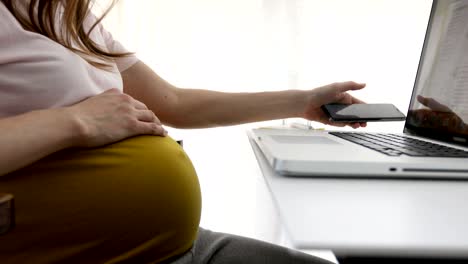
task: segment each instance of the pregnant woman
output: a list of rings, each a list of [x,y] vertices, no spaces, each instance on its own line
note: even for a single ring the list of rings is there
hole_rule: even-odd
[[[95,17],[90,11],[93,0],[0,0],[0,192],[14,194],[16,201],[16,228],[0,236],[0,260],[1,264],[18,263],[306,263],[328,263],[314,257],[267,243],[237,236],[213,232],[198,227],[201,210],[201,193],[196,173],[189,158],[180,146],[168,136],[164,126],[183,128],[201,128],[292,117],[299,117],[330,124],[319,106],[328,103],[361,103],[346,92],[361,89],[365,85],[352,82],[336,83],[314,89],[256,93],[227,93],[198,89],[186,89],[175,87],[162,79],[134,55],[130,53],[103,28],[100,17]],[[366,125],[353,123],[354,128]]]

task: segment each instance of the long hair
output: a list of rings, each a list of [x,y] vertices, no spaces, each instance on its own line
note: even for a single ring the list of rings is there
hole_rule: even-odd
[[[115,4],[117,0],[112,0],[110,5],[105,11],[89,29],[84,29],[84,21],[90,14],[91,5],[96,0],[26,0],[30,2],[26,12],[20,12],[18,5],[25,0],[0,0],[8,9],[19,22],[25,30],[41,34],[47,37],[83,57],[87,62],[96,67],[104,69],[109,66],[109,62],[118,57],[124,57],[132,53],[116,53],[108,52],[101,48],[89,37],[91,33],[102,20],[110,11]],[[56,19],[58,18],[57,12],[62,12],[60,28],[56,28],[57,23]],[[77,48],[73,47],[72,43],[77,44]],[[58,9],[63,6],[62,10]]]

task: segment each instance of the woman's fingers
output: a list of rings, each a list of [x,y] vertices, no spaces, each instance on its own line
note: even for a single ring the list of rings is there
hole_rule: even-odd
[[[126,98],[124,98],[124,101],[128,101],[135,109],[134,111],[134,115],[137,120],[134,130],[135,134],[150,134],[162,136],[166,136],[168,132],[164,128],[159,118],[155,115],[153,111],[149,110],[145,104],[129,96]]]
[[[353,128],[354,129],[360,128],[361,127],[365,127],[366,125],[366,123],[353,122],[351,123],[345,122],[341,122],[329,121],[328,124],[334,126],[339,127],[343,127],[348,126]]]
[[[367,103],[357,98],[351,96],[351,104],[365,104]]]
[[[343,122],[339,122],[329,121],[328,124],[332,126],[341,127],[345,127],[347,124]]]
[[[136,109],[141,110],[147,110],[148,108],[145,104],[135,99],[133,99],[132,102],[132,104]]]
[[[349,82],[335,83],[336,88],[339,92],[343,92],[357,90],[363,89],[366,85],[365,83],[358,83],[351,81],[347,81]]]
[[[166,136],[168,133],[160,124],[144,122],[138,122],[136,126],[134,128],[134,133],[135,135],[144,134],[150,134],[162,136]]]
[[[164,129],[161,122],[154,113],[150,110],[136,110],[136,116],[138,121],[137,126],[135,129],[137,134],[150,134],[162,136],[166,136],[168,134],[167,130]]]
[[[77,143],[77,145],[90,147],[103,145],[127,138],[133,136],[146,134],[163,136],[167,135],[167,131],[163,127],[161,122],[153,112],[147,108],[145,104],[116,89],[110,89],[100,94],[86,99],[68,108],[70,112],[80,121],[79,124],[82,128],[81,131],[85,131]]]
[[[148,122],[152,122],[161,125],[161,122],[151,110],[136,110],[136,116],[139,121]]]

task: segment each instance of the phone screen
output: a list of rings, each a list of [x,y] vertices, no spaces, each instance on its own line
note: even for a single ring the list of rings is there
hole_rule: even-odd
[[[405,115],[400,111],[392,104],[353,104],[349,105],[343,104],[329,104],[322,106],[323,111],[328,114],[333,121],[349,122],[353,122],[386,121],[400,121],[405,119]]]

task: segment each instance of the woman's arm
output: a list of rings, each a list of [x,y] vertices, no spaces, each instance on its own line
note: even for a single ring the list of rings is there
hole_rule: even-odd
[[[351,103],[363,103],[345,92],[352,90],[362,89],[365,85],[352,82],[336,83],[316,89],[304,91],[296,90],[289,90],[274,92],[244,93],[228,93],[197,89],[183,89],[175,87],[161,78],[142,62],[139,62],[122,73],[124,84],[124,92],[145,103],[150,109],[154,111],[164,124],[180,128],[197,128],[239,124],[244,123],[294,117],[300,117],[331,124],[320,109],[321,105],[332,102]],[[361,124],[350,124],[354,127],[359,127]],[[333,123],[337,125],[342,126],[343,124]]]
[[[132,136],[142,134],[162,135],[166,134],[158,118],[142,103],[114,89],[111,89],[99,95],[90,98],[70,107],[35,111],[16,116],[0,119],[0,176],[28,165],[54,152],[71,147],[94,147],[114,142]]]
[[[68,116],[64,109],[48,110],[34,111],[24,114],[8,118],[0,119],[0,129],[1,133],[0,142],[0,175],[6,174],[12,171],[30,164],[39,159],[58,150],[73,146],[75,141],[80,137],[79,127],[77,122]]]

